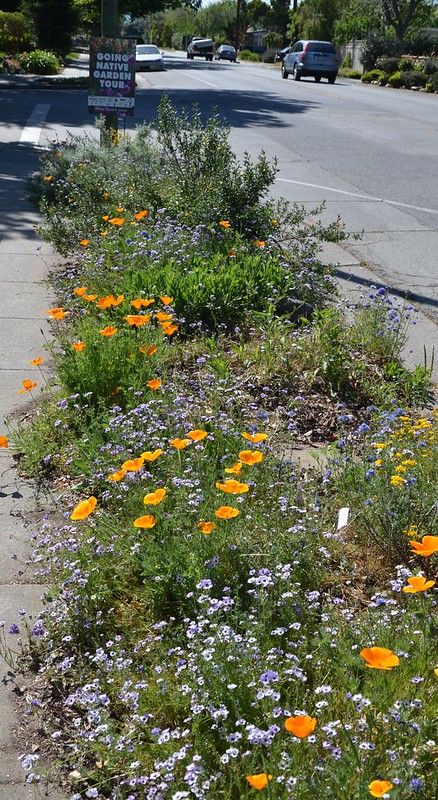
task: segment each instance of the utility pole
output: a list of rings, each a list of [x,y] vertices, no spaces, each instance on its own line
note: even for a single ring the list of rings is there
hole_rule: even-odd
[[[119,0],[101,0],[101,37],[116,38],[120,36]],[[115,131],[117,134],[118,126],[118,122],[117,113],[115,111],[105,115],[105,128],[109,131]]]

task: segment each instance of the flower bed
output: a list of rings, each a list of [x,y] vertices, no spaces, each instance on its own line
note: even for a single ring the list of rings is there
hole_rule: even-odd
[[[404,414],[397,403],[427,396],[426,374],[408,374],[397,361],[407,312],[394,307],[384,291],[373,292],[351,320],[329,302],[330,278],[315,256],[319,240],[336,232],[306,226],[303,210],[274,207],[254,191],[237,209],[219,194],[207,210],[208,187],[196,206],[181,210],[186,185],[183,171],[174,175],[172,195],[168,155],[142,147],[141,162],[155,171],[155,202],[140,203],[152,183],[127,183],[124,142],[107,155],[122,176],[101,173],[102,162],[75,147],[55,149],[32,184],[48,214],[47,233],[53,240],[62,219],[68,232],[76,231],[74,261],[55,279],[60,305],[47,311],[54,327],[58,393],[49,393],[30,427],[13,434],[23,469],[51,482],[59,499],[60,520],[47,520],[35,538],[35,559],[51,589],[44,616],[33,627],[30,656],[40,678],[28,695],[32,710],[41,715],[72,799],[162,800],[251,798],[258,793],[278,799],[398,797],[431,800],[435,793],[433,692],[437,679],[432,616],[435,606],[431,563],[438,548],[437,517],[432,491],[437,479],[437,415]],[[332,444],[325,471],[300,469],[291,456],[291,444],[313,438]],[[246,161],[247,182],[262,191],[270,171],[264,161],[255,169]],[[31,783],[39,781],[34,752],[22,759]],[[213,128],[194,125],[194,140],[211,144]],[[180,153],[194,152],[186,125]],[[226,158],[216,160],[216,175],[226,175]],[[341,504],[351,512],[337,520]],[[24,623],[11,623],[12,635]]]

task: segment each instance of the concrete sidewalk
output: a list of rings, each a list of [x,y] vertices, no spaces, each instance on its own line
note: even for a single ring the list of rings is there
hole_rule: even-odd
[[[33,227],[40,219],[24,197],[26,176],[37,165],[37,152],[30,148],[17,146],[7,151],[8,164],[0,162],[0,176],[9,188],[0,194],[0,340],[0,435],[6,435],[5,417],[20,420],[29,408],[29,395],[18,395],[22,380],[29,378],[37,382],[36,398],[40,390],[41,376],[37,368],[29,366],[29,360],[39,355],[44,357],[42,328],[48,329],[43,312],[51,304],[48,289],[39,282],[47,275],[49,267],[59,261],[48,245],[38,240]],[[19,637],[7,634],[10,624],[16,622],[24,632],[19,609],[25,609],[27,622],[31,627],[39,615],[44,589],[28,563],[31,553],[30,532],[37,529],[45,509],[37,506],[33,483],[19,477],[10,449],[0,449],[0,540],[1,546],[0,573],[0,619],[5,620],[6,637],[15,651]],[[25,776],[18,757],[29,752],[30,727],[26,721],[23,702],[20,711],[8,666],[0,660],[0,800],[32,800],[35,796],[35,787],[25,785]],[[48,796],[53,800],[59,797],[56,790],[47,792],[42,785],[38,789],[40,797]]]

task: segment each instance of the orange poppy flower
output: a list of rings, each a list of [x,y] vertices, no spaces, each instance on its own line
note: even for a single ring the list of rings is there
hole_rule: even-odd
[[[364,660],[367,667],[375,669],[389,670],[396,666],[398,666],[400,662],[398,657],[392,650],[376,646],[361,649],[360,655]]]
[[[141,327],[145,325],[149,324],[151,317],[150,315],[126,315],[124,318],[128,325],[132,327]]]
[[[140,517],[134,520],[133,525],[138,528],[149,529],[153,528],[156,525],[157,519],[154,515],[147,514]]]
[[[4,435],[0,436],[0,448],[8,448],[9,446],[9,440],[7,436],[2,436]]]
[[[250,434],[246,432],[242,433],[243,439],[244,438],[252,443],[259,443],[265,441],[268,437],[268,435],[264,433],[260,433]]]
[[[143,466],[144,460],[142,456],[133,459],[129,459],[123,463],[121,469],[127,472],[134,472],[139,470]]]
[[[263,453],[257,450],[244,450],[239,452],[238,456],[239,460],[247,465],[253,465],[261,462],[264,458]]]
[[[266,241],[262,240],[254,240],[254,245],[259,248],[264,248],[266,245]]]
[[[198,442],[203,440],[208,436],[208,432],[204,430],[200,429],[196,429],[192,430],[187,433],[187,437],[191,439],[193,441]]]
[[[149,215],[149,211],[147,210],[142,210],[134,214],[134,217],[138,222]]]
[[[170,444],[176,449],[180,450],[184,449],[189,445],[191,444],[191,439],[187,438],[178,438],[178,437],[171,440],[170,439]]]
[[[143,503],[146,505],[158,505],[165,498],[167,494],[167,490],[164,488],[159,488],[152,492],[147,494],[143,499]]]
[[[434,586],[436,582],[433,580],[428,580],[422,576],[412,576],[407,579],[408,586],[403,587],[403,593],[412,593],[423,592],[430,588]]]
[[[84,287],[77,287],[73,290],[75,295],[79,297],[81,297],[86,294],[87,290],[87,287],[83,286]]]
[[[108,220],[109,224],[113,225],[114,226],[122,226],[125,222],[125,218],[121,217],[115,217],[113,218]]]
[[[231,227],[231,223],[227,220],[222,220],[218,223],[222,228],[226,229]]]
[[[53,176],[49,175],[43,177],[43,180],[48,183],[52,181],[53,180]]]
[[[126,473],[126,470],[122,468],[109,475],[108,476],[108,480],[115,482],[117,482],[121,480],[125,477]]]
[[[141,298],[131,301],[131,305],[137,310],[139,310],[144,307],[145,308],[149,307],[149,306],[155,302],[154,299],[146,299]]]
[[[385,780],[374,780],[368,786],[371,796],[376,798],[380,798],[387,793],[393,788],[393,784],[389,781]]]
[[[268,774],[263,772],[264,773],[260,773],[246,776],[246,779],[252,788],[259,790],[266,788],[268,782],[272,780],[272,774]]]
[[[162,327],[163,333],[167,336],[171,336],[178,330],[178,326],[174,324],[168,323],[160,323]]]
[[[101,231],[100,234],[101,237],[106,237],[108,235],[108,231]]]
[[[117,328],[111,325],[110,325],[108,326],[107,326],[103,329],[99,330],[100,335],[106,337],[110,337],[114,336],[117,332]]]
[[[87,247],[89,244],[89,240],[85,238],[81,240],[80,239],[80,243],[83,247]]]
[[[203,534],[207,535],[211,533],[216,526],[214,522],[208,521],[201,521],[197,523],[198,530],[199,529]]]
[[[296,715],[286,718],[284,725],[286,730],[298,738],[303,739],[310,735],[315,729],[317,722],[316,718],[313,718],[307,715]]]
[[[109,215],[107,214],[102,216],[102,220],[107,221],[109,220]]]
[[[170,296],[160,296],[160,301],[161,299],[162,304],[166,306],[171,304],[172,303],[174,298]]]
[[[26,379],[22,381],[22,388],[17,393],[22,394],[35,388],[36,388],[37,384],[37,383],[29,379]]]
[[[410,542],[412,548],[415,554],[425,557],[429,556],[433,554],[438,551],[438,536],[424,535],[421,542],[413,541]]]
[[[96,506],[97,502],[96,497],[92,496],[85,500],[81,501],[74,509],[71,515],[70,514],[70,519],[75,520],[82,520],[88,517],[94,510]]]
[[[72,348],[77,352],[81,352],[85,349],[86,345],[83,341],[79,341],[72,343]]]
[[[96,294],[84,294],[83,296],[82,294],[82,299],[86,300],[88,302],[92,302],[96,300],[97,296]]]
[[[152,356],[157,352],[157,347],[154,345],[149,345],[145,344],[145,345],[139,347],[139,351],[147,356],[151,357]]]
[[[235,494],[240,494],[248,492],[249,486],[245,483],[240,483],[239,481],[231,479],[227,479],[224,483],[216,482],[216,488],[226,493]]]
[[[172,314],[163,311],[159,311],[155,313],[155,315],[156,319],[160,322],[170,322],[172,319]]]
[[[237,462],[232,467],[224,468],[226,469],[224,471],[228,474],[232,474],[236,475],[240,474],[243,465],[241,462]]]
[[[158,448],[156,450],[152,451],[146,451],[141,454],[141,457],[145,460],[143,461],[152,462],[158,459],[158,457],[162,455],[163,451],[162,449]]]
[[[97,300],[96,305],[98,308],[105,309],[109,308],[113,306],[118,305],[118,303],[114,295],[110,294],[101,298]],[[123,296],[119,296],[123,299],[120,302],[124,299]]]
[[[43,365],[44,360],[42,357],[37,357],[29,361],[29,365],[34,366],[40,366],[42,363]]]
[[[162,384],[160,378],[155,378],[157,379],[152,379],[147,382],[147,386],[152,390],[158,390],[161,386]]]
[[[220,519],[231,519],[236,517],[240,514],[239,510],[233,507],[229,506],[220,506],[215,512],[215,516]]]
[[[55,307],[57,308],[52,308],[47,310],[46,313],[53,319],[57,320],[61,320],[65,318],[65,316],[70,312],[66,312],[63,307]]]

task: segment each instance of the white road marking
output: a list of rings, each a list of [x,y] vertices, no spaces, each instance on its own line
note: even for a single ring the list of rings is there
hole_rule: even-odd
[[[196,76],[195,76],[190,72],[182,71],[181,74],[185,75],[209,86],[213,88],[219,88],[219,85],[210,82]]]
[[[391,200],[375,196],[361,194],[343,190],[341,190],[331,187],[317,184],[282,178],[277,178],[277,181],[297,185],[320,189],[365,200],[379,202],[402,207],[427,213],[438,214],[438,210],[404,203],[399,201]]]
[[[38,145],[44,123],[50,108],[50,104],[38,103],[35,107],[26,124],[22,132],[20,139],[20,145],[31,146],[36,146]]]

